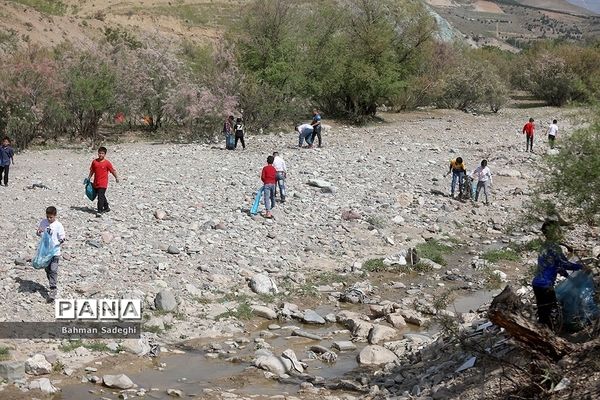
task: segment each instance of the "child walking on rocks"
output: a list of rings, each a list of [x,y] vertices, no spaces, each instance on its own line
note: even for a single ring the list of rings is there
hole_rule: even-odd
[[[261,179],[263,183],[263,190],[265,206],[265,218],[272,218],[271,208],[275,206],[275,191],[277,180],[277,172],[273,164],[274,160],[274,156],[270,155],[267,158],[267,165],[263,167],[261,175]]]
[[[104,213],[110,211],[109,205],[105,195],[108,186],[109,176],[109,172],[114,176],[117,183],[120,182],[116,171],[110,161],[105,158],[107,151],[106,147],[100,147],[98,150],[98,158],[92,161],[92,162],[88,179],[92,180],[92,176],[94,177],[93,186],[96,190],[98,199],[97,208],[98,212],[97,216],[101,216]]]
[[[46,275],[49,283],[49,288],[47,300],[48,302],[52,302],[56,299],[57,291],[58,269],[60,254],[60,246],[65,240],[65,233],[63,225],[57,220],[57,209],[53,206],[51,206],[46,209],[46,218],[40,221],[36,233],[40,237],[45,230],[50,235],[52,243],[56,248],[56,251],[49,264],[45,268]]]
[[[532,153],[533,153],[533,144],[535,127],[533,118],[529,118],[529,120],[524,126],[522,130],[523,134],[527,135],[526,136],[526,152],[528,151]]]
[[[482,160],[480,166],[475,169],[471,176],[472,177],[476,176],[478,181],[477,186],[475,197],[475,202],[479,201],[478,200],[481,189],[483,189],[485,197],[485,204],[487,205],[489,204],[488,195],[488,191],[492,184],[492,177],[490,169],[487,166],[487,160]]]
[[[0,180],[3,178],[3,185],[8,186],[9,170],[12,161],[13,166],[14,164],[14,151],[10,144],[10,140],[8,137],[4,137],[1,144],[0,149]],[[2,184],[1,180],[0,185]]]

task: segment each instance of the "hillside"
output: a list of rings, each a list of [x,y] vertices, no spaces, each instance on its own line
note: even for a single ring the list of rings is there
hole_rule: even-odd
[[[183,38],[199,42],[218,39],[224,26],[239,14],[239,10],[248,0],[219,1],[177,0],[142,0],[135,3],[111,0],[92,1],[88,0],[75,1],[71,0],[56,1],[52,0],[11,0],[0,4],[0,46],[7,47],[29,43],[35,43],[45,46],[52,46],[67,40],[77,43],[90,44],[102,36],[106,27],[121,27],[127,30],[138,32],[159,32],[167,36]]]
[[[564,0],[497,0],[493,1],[475,0],[425,0],[429,5],[442,17],[458,30],[463,33],[466,40],[477,46],[486,45],[497,45],[506,43],[519,47],[528,42],[544,38],[557,38],[575,40],[600,37],[600,16],[587,9],[576,6]]]
[[[106,28],[119,28],[138,34],[145,32],[159,32],[167,37],[184,39],[196,42],[218,41],[226,25],[236,20],[244,6],[252,0],[215,1],[203,0],[142,0],[134,2],[113,0],[9,0],[0,4],[0,49],[8,49],[32,43],[48,46],[54,46],[67,40],[85,46],[89,46],[103,36]],[[578,40],[590,36],[600,36],[600,16],[586,9],[562,0],[497,0],[493,1],[477,0],[424,0],[438,16],[438,24],[449,23],[455,31],[459,31],[467,41],[476,46],[489,44],[504,47],[542,38],[562,38]]]

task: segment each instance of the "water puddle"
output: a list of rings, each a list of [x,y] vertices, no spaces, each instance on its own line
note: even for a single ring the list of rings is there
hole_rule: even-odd
[[[141,388],[147,390],[146,399],[172,399],[165,390],[170,389],[180,390],[187,396],[211,397],[204,391],[218,389],[248,396],[267,396],[297,393],[299,389],[298,380],[280,381],[265,378],[264,372],[253,367],[252,361],[259,342],[266,342],[273,354],[280,355],[285,349],[292,349],[300,360],[308,364],[307,374],[325,379],[342,378],[360,368],[355,357],[367,343],[356,342],[356,350],[343,352],[337,351],[338,357],[336,362],[330,363],[311,358],[310,346],[318,345],[330,349],[334,341],[350,339],[350,333],[338,324],[315,325],[303,324],[296,321],[281,322],[281,329],[269,330],[268,326],[276,322],[258,319],[247,322],[246,327],[251,334],[238,338],[211,340],[192,340],[175,346],[185,354],[163,354],[152,360],[136,358],[119,362],[123,357],[105,360],[103,367],[99,367],[98,376],[109,373],[125,373]],[[119,399],[119,392],[87,383],[63,385],[61,393],[55,396],[54,400],[91,399]],[[456,312],[470,312],[493,299],[494,291],[481,290],[458,297],[447,309]],[[295,326],[311,334],[320,336],[322,341],[291,335]],[[340,312],[339,308],[323,304],[315,309],[321,315]],[[368,305],[356,305],[342,304],[340,308],[368,313]],[[424,329],[410,325],[400,333],[429,333]],[[217,353],[210,350],[216,344],[222,349]],[[430,327],[429,334],[438,328]]]

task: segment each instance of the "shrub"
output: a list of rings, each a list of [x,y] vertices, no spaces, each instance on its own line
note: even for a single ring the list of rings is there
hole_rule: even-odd
[[[487,252],[483,254],[482,258],[492,263],[504,260],[509,261],[520,261],[520,256],[513,250],[509,248],[505,249],[492,250]]]
[[[454,251],[452,247],[435,240],[430,240],[426,242],[418,244],[416,247],[417,253],[419,257],[429,259],[441,265],[448,265],[443,255],[450,254]]]
[[[534,215],[545,214],[556,214],[559,209],[561,214],[569,214],[577,220],[593,224],[599,220],[600,212],[600,119],[596,116],[596,121],[586,128],[580,129],[564,140],[559,155],[547,157],[545,161],[545,180],[537,187],[536,194],[537,199],[534,205]]]

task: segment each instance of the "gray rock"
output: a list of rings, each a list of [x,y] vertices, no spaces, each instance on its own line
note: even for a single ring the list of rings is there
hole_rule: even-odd
[[[2,361],[0,364],[0,380],[4,380],[13,381],[21,379],[25,376],[25,363],[21,361]]]
[[[96,240],[88,240],[87,243],[89,245],[96,248],[101,248],[103,244]]]
[[[356,346],[353,342],[349,341],[337,341],[333,342],[332,347],[341,351],[348,351],[355,350]]]
[[[184,396],[184,393],[180,390],[170,388],[166,390],[166,392],[167,394],[172,397],[179,397],[179,398]]]
[[[25,373],[32,375],[39,375],[50,374],[52,371],[52,366],[46,359],[44,355],[40,354],[36,354],[25,361]]]
[[[393,327],[397,328],[401,328],[406,326],[407,324],[405,320],[401,314],[399,313],[392,313],[387,315],[386,314],[386,319]]]
[[[180,254],[180,249],[177,247],[173,245],[169,245],[166,251],[167,251],[167,253],[175,255]]]
[[[29,386],[28,386],[30,390],[39,390],[47,394],[52,394],[57,392],[61,389],[59,389],[52,385],[52,384],[48,378],[39,378],[41,379],[34,380],[30,382]]]
[[[258,294],[276,294],[279,292],[275,283],[273,279],[266,275],[262,274],[258,274],[253,276],[250,280],[249,285],[252,291]]]
[[[177,303],[176,299],[174,295],[171,291],[164,289],[157,294],[154,300],[155,305],[157,310],[169,312],[174,311],[177,307]]]
[[[124,374],[120,374],[116,375],[105,375],[101,378],[104,385],[111,388],[124,389],[129,389],[135,386],[134,384],[128,376]]]
[[[14,261],[14,264],[18,266],[23,266],[27,265],[27,261],[24,259],[20,257],[16,257]]]
[[[327,181],[320,179],[309,179],[307,183],[310,186],[321,188],[328,188],[333,186],[333,184]]]
[[[254,361],[254,365],[259,368],[273,373],[281,376],[282,375],[286,374],[289,368],[286,364],[282,358],[272,355],[268,356],[264,355],[262,356],[258,356]],[[289,363],[291,367],[291,362],[289,362]]]
[[[371,344],[377,344],[383,341],[389,340],[397,336],[398,332],[394,329],[383,325],[374,325],[369,333],[368,338],[368,342]]]
[[[253,314],[270,320],[278,318],[277,317],[277,315],[275,311],[268,307],[264,306],[253,305],[251,308]]]
[[[378,365],[390,363],[397,361],[397,356],[391,351],[383,347],[375,345],[371,345],[364,347],[359,354],[357,358],[359,364],[364,365]]]
[[[304,311],[303,320],[305,323],[314,324],[325,324],[326,322],[324,318],[314,311],[310,309],[308,309]]]
[[[158,209],[154,211],[154,217],[159,220],[164,220],[167,216],[167,215],[166,211],[162,210],[163,209]]]
[[[320,336],[312,333],[310,333],[300,329],[294,329],[292,332],[292,336],[296,336],[305,337],[311,339],[320,341],[324,339]]]

